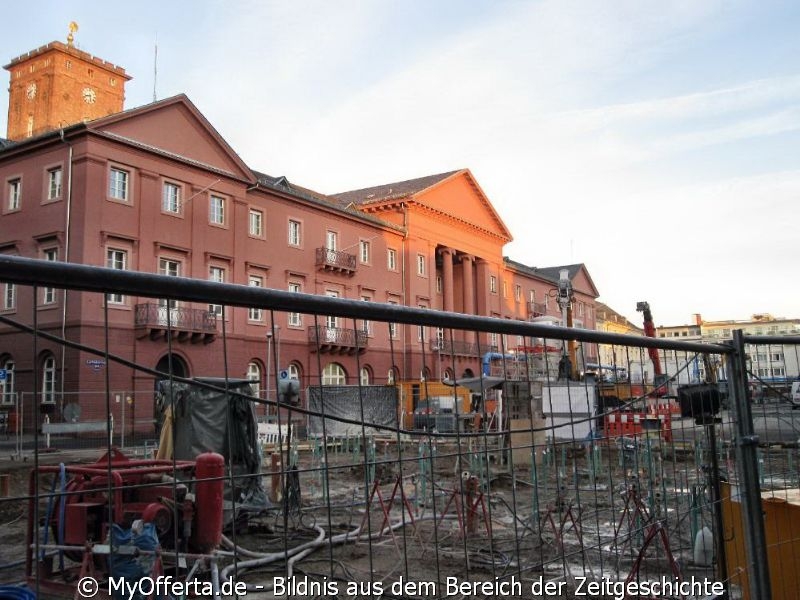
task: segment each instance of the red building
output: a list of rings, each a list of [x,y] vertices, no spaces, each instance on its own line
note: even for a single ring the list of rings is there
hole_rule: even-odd
[[[538,269],[504,258],[503,249],[512,236],[468,169],[333,195],[324,195],[250,169],[184,95],[86,120],[74,104],[112,104],[123,97],[127,75],[118,67],[98,68],[96,58],[56,42],[10,62],[9,140],[0,140],[0,183],[3,187],[0,217],[0,253],[349,298],[521,320],[544,314],[559,315],[552,293],[557,284],[559,268]],[[479,373],[480,355],[474,336],[453,341],[414,326],[343,322],[338,319],[237,308],[224,311],[228,376],[253,378],[266,387],[272,343],[277,346],[279,365],[305,383],[331,383],[386,383],[392,368],[395,379]],[[173,326],[172,363],[177,373],[189,376],[222,376],[222,306],[182,304],[116,295],[109,295],[110,349],[137,363],[164,371],[168,362],[167,319]],[[33,391],[34,362],[38,362],[40,402],[57,414],[79,390],[83,399],[104,389],[106,367],[116,399],[152,395],[153,378],[120,365],[99,365],[95,356],[39,340],[37,357],[32,356],[31,336],[0,325],[0,367],[12,372],[2,387],[2,402],[13,403],[15,393]],[[100,349],[105,345],[103,298],[97,294],[41,289],[36,299],[30,290],[1,282],[0,314],[30,324],[35,310],[40,329]],[[574,318],[579,326],[594,329],[594,301],[598,294],[584,266],[570,265],[569,274],[575,290]],[[67,88],[74,90],[93,89],[94,95],[68,94],[55,104],[38,91]],[[479,347],[515,347],[523,342],[486,336]],[[20,127],[27,115],[46,115],[46,128]],[[131,410],[133,419],[149,419],[152,404],[144,401]],[[356,359],[356,347],[367,350]],[[33,85],[38,93],[24,92]]]

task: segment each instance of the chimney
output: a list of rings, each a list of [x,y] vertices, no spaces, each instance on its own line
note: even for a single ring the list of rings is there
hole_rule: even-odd
[[[694,324],[698,326],[701,326],[703,322],[702,319],[701,314],[697,313],[695,313],[694,315],[693,313]]]

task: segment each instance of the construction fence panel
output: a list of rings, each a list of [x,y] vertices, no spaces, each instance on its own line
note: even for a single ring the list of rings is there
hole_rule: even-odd
[[[121,573],[135,582],[166,572],[221,593],[235,585],[280,596],[431,598],[484,597],[552,598],[609,597],[706,598],[725,591],[732,598],[764,598],[764,573],[789,580],[798,572],[794,560],[800,554],[792,520],[798,465],[792,374],[777,375],[779,353],[786,369],[800,339],[753,339],[747,354],[727,345],[642,338],[424,310],[68,265],[0,259],[0,281],[79,288],[86,297],[108,292],[148,298],[154,291],[171,299],[163,311],[130,333],[135,354],[102,339],[125,339],[121,328],[81,345],[23,320],[0,315],[0,325],[16,334],[16,364],[40,364],[42,347],[86,354],[133,372],[141,385],[131,391],[116,387],[52,394],[54,410],[40,410],[41,391],[53,382],[42,371],[15,379],[25,461],[2,460],[0,481],[10,481],[8,497],[0,502],[7,542],[0,550],[0,576],[9,583],[24,580],[36,591],[74,596],[76,582],[92,576],[107,588]],[[246,450],[261,453],[261,473],[246,472],[213,453],[178,459],[167,452],[171,434],[156,436],[152,422],[153,382],[160,377],[209,389],[210,397],[255,403],[254,411],[221,411],[221,419],[252,419],[256,439]],[[752,506],[738,501],[752,490],[765,493],[764,552],[753,552]],[[233,493],[255,478],[264,484],[265,498],[256,502]],[[190,307],[221,306],[212,330],[208,319],[188,320]],[[225,382],[252,377],[259,389],[242,396]],[[104,422],[97,432],[60,429],[58,425]],[[657,348],[666,373],[657,373],[647,349]],[[762,353],[771,357],[770,377],[753,361]],[[613,357],[611,369],[593,369],[601,354]],[[772,585],[772,598],[793,598],[792,594]],[[429,344],[425,329],[436,329],[439,345]],[[182,321],[172,323],[174,306],[183,306]],[[766,390],[759,400],[749,395],[757,384]],[[561,348],[559,360],[540,359]],[[149,438],[160,441],[142,455]],[[743,423],[755,431],[742,439]],[[255,316],[262,326],[250,335]]]

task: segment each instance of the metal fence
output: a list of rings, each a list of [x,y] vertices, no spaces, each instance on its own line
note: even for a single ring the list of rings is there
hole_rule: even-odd
[[[91,594],[80,586],[91,576],[106,592],[119,575],[138,583],[162,575],[220,593],[248,590],[295,597],[402,598],[518,597],[522,598],[631,597],[682,598],[795,598],[800,576],[800,537],[794,524],[800,500],[800,424],[790,381],[753,368],[753,347],[773,356],[776,346],[795,352],[800,338],[743,336],[737,331],[730,343],[708,344],[628,336],[135,273],[0,256],[0,282],[82,291],[81,302],[95,303],[104,334],[94,346],[60,336],[60,328],[42,327],[35,306],[0,316],[0,326],[13,333],[16,364],[29,354],[30,374],[17,366],[4,447],[13,459],[0,461],[0,512],[6,542],[0,550],[0,576],[6,583],[24,580],[39,592]],[[158,448],[153,423],[160,420],[152,382],[160,377],[254,403],[254,438],[244,440],[245,468],[237,468],[238,452],[227,439],[225,471],[201,476],[199,459],[164,453],[184,432],[162,435]],[[165,310],[164,336],[125,327],[102,299],[109,294],[223,306],[214,341],[199,341],[197,353],[156,366],[131,349],[141,339],[170,353],[178,347],[180,330]],[[42,365],[42,350],[62,348],[103,362],[104,369],[89,389],[56,392]],[[253,353],[236,329],[251,309],[261,309],[271,336],[250,336],[272,367],[261,375],[270,383],[251,395],[231,391],[227,382],[243,375]],[[208,482],[224,482],[225,502],[218,507],[224,534],[208,543],[198,538],[216,530],[200,498]],[[630,365],[647,363],[647,348],[658,348],[670,380],[660,385]],[[613,347],[613,375],[579,373],[576,366],[596,363],[600,344]],[[195,365],[213,354],[217,380],[197,382],[181,368]],[[371,423],[377,399],[396,398],[397,414]],[[145,383],[129,390],[113,386],[113,365]],[[301,323],[302,346],[278,335],[288,318]],[[255,481],[265,490],[263,503],[231,492]],[[323,331],[335,317],[335,330],[350,331],[345,344],[306,331]],[[152,545],[138,544],[136,518],[153,527]],[[191,417],[189,398],[168,398],[170,409]],[[555,347],[576,362],[546,360]],[[346,384],[346,411],[337,405]],[[225,419],[250,420],[241,410]],[[41,409],[44,392],[54,407]],[[475,352],[443,351],[471,346]]]

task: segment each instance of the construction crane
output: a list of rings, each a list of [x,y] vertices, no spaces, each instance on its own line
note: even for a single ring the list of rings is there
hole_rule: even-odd
[[[655,395],[660,396],[666,394],[668,377],[663,373],[657,348],[651,347],[647,351],[653,365],[654,375]],[[647,337],[656,338],[656,331],[649,303],[645,301],[637,302],[636,310],[643,313],[644,328],[644,332]]]

